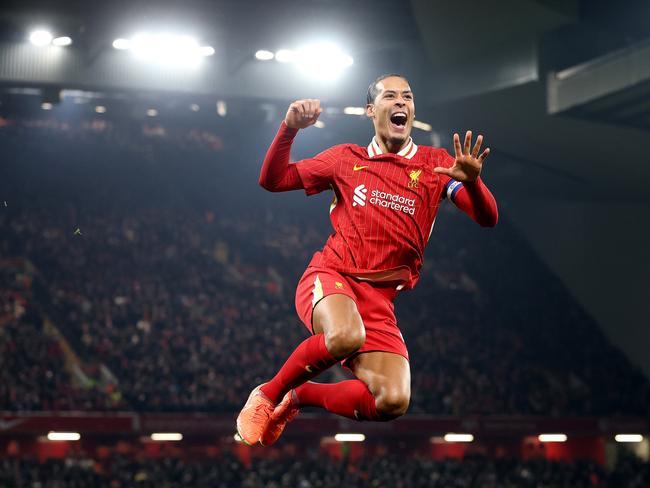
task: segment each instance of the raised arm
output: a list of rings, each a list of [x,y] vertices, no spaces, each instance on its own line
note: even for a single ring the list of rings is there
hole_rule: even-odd
[[[290,164],[290,151],[292,143],[299,129],[308,127],[316,122],[322,111],[319,100],[311,99],[297,100],[291,104],[277,134],[267,152],[260,173],[259,184],[268,191],[278,192],[305,188],[295,164]]]
[[[464,212],[480,225],[486,227],[494,227],[498,221],[498,211],[495,198],[485,184],[479,178],[473,183],[464,183],[462,188],[459,189],[454,198],[454,203]]]
[[[435,172],[447,175],[455,181],[451,182],[448,187],[448,195],[457,206],[481,226],[494,227],[498,220],[498,211],[496,201],[489,190],[479,178],[483,163],[489,153],[489,148],[485,149],[479,157],[480,148],[483,140],[482,134],[478,136],[477,141],[472,151],[470,152],[472,132],[467,130],[463,148],[461,148],[459,135],[454,133],[455,162],[450,168],[440,167],[433,168]]]
[[[300,189],[303,187],[296,166],[289,163],[290,157],[290,149],[294,138],[298,130],[287,127],[284,121],[283,121],[278,132],[275,137],[267,152],[260,172],[259,183],[263,188],[269,191],[276,192]]]

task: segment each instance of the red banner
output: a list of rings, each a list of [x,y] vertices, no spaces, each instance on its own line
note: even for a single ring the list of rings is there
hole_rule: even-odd
[[[357,432],[379,436],[414,436],[418,437],[442,435],[449,432],[466,433],[487,436],[518,437],[550,433],[563,433],[576,436],[596,436],[623,433],[650,434],[650,419],[638,418],[560,418],[509,416],[460,417],[406,416],[392,422],[373,423],[369,422],[357,422],[331,416],[302,415],[293,422],[290,431],[292,436],[329,435],[339,432]],[[43,435],[50,431],[72,431],[82,433],[140,435],[147,435],[153,432],[180,432],[185,435],[204,436],[215,436],[232,435],[235,431],[235,415],[200,413],[154,413],[148,414],[128,413],[74,412],[57,413],[53,412],[0,412],[0,436],[19,434],[32,434]]]

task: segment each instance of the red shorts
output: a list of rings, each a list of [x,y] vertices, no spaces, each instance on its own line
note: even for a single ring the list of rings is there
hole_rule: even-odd
[[[393,301],[397,293],[394,284],[380,283],[372,283],[355,278],[348,275],[343,275],[331,269],[318,267],[308,267],[297,285],[295,304],[297,312],[306,327],[313,334],[312,314],[315,306],[322,298],[334,294],[342,294],[351,298],[356,304],[364,325],[366,333],[365,342],[355,355],[363,352],[376,351],[392,352],[409,359],[408,352],[401,333],[397,325]],[[344,367],[347,361],[352,358],[347,358],[343,363]]]

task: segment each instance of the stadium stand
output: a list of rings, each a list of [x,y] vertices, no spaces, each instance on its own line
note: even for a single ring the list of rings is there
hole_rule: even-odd
[[[19,403],[4,395],[4,410],[88,409],[134,409],[140,411],[236,411],[250,387],[268,377],[306,333],[294,313],[292,292],[311,253],[321,245],[328,231],[324,210],[317,220],[305,211],[275,207],[253,188],[262,147],[243,153],[237,143],[225,144],[216,134],[178,127],[140,125],[138,131],[103,122],[60,123],[55,120],[26,119],[7,123],[0,132],[3,145],[18,156],[3,167],[3,188],[21,187],[21,194],[0,213],[4,256],[26,260],[34,267],[39,293],[29,321],[35,328],[48,317],[80,359],[93,385],[85,391],[93,400],[74,398],[79,388],[69,387],[64,399],[55,400],[44,384],[23,392]],[[647,415],[650,411],[648,381],[605,337],[505,220],[489,237],[446,205],[434,231],[420,286],[397,300],[398,318],[411,352],[413,375],[412,413],[448,414]],[[17,378],[28,357],[42,368],[45,363],[24,352],[5,354],[7,378]],[[48,361],[63,361],[54,343],[30,347],[51,352]],[[4,348],[11,348],[11,323],[5,327]],[[241,188],[251,188],[250,202],[243,202]],[[71,378],[57,373],[58,382],[70,384]],[[337,371],[325,379],[341,378]]]
[[[227,453],[217,460],[202,460],[186,461],[177,458],[143,459],[117,455],[101,460],[78,456],[57,460],[51,459],[41,463],[34,459],[0,459],[0,483],[18,486],[103,486],[109,487],[136,486],[142,487],[169,486],[179,487],[206,486],[227,488],[237,486],[251,488],[274,487],[331,488],[345,486],[383,488],[409,487],[416,488],[470,487],[493,488],[532,488],[542,486],[546,488],[596,488],[613,487],[642,488],[650,484],[650,466],[631,457],[621,460],[610,473],[591,462],[568,463],[542,460],[523,461],[514,459],[491,460],[482,456],[469,456],[462,460],[437,461],[415,457],[406,459],[394,456],[366,458],[353,462],[346,458],[338,460],[320,456],[314,451],[296,457],[285,454],[269,459],[255,459],[249,466]]]

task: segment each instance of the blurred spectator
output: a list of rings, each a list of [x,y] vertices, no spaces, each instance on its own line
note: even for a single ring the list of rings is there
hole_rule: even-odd
[[[270,376],[307,333],[296,316],[293,304],[294,287],[312,252],[322,245],[328,232],[325,210],[317,220],[289,197],[270,203],[254,191],[260,150],[227,143],[232,138],[158,126],[135,130],[111,124],[30,123],[7,124],[0,129],[0,146],[17,157],[1,169],[0,180],[8,195],[13,187],[22,189],[0,214],[0,248],[2,255],[28,259],[38,270],[39,293],[34,296],[39,312],[53,320],[73,348],[91,369],[105,368],[114,376],[125,403],[69,396],[69,403],[54,403],[49,388],[24,388],[26,373],[47,383],[47,370],[62,371],[62,359],[55,343],[39,342],[37,330],[24,327],[21,339],[29,350],[15,349],[17,324],[4,326],[4,378],[15,399],[6,396],[4,409],[93,408],[104,409],[237,411],[252,387]],[[489,235],[447,206],[437,222],[418,289],[398,297],[397,316],[411,353],[413,381],[411,412],[437,414],[646,415],[650,412],[649,381],[613,346],[504,219]],[[320,379],[326,381],[342,375],[336,369]],[[57,391],[70,379],[59,375]],[[41,323],[40,315],[29,322]]]
[[[57,340],[44,333],[41,319],[35,310],[32,288],[34,277],[28,264],[19,259],[13,260],[1,259],[0,267],[0,409],[17,411],[44,410],[61,410],[80,409],[91,410],[118,407],[119,403],[110,401],[101,391],[74,385],[70,373],[65,370],[63,353]]]
[[[250,467],[245,466],[235,458],[228,455],[215,459],[192,461],[171,458],[159,459],[139,459],[116,456],[102,461],[85,458],[69,458],[62,460],[49,460],[41,463],[28,459],[0,459],[0,484],[10,486],[91,486],[116,488],[131,486],[154,487],[162,486],[221,487],[264,487],[337,488],[343,486],[383,488],[445,488],[449,487],[470,488],[618,488],[642,488],[650,485],[650,468],[648,464],[635,459],[623,459],[610,474],[588,460],[571,463],[541,460],[525,461],[510,459],[490,459],[475,455],[461,460],[436,461],[419,457],[366,457],[356,462],[338,461],[310,452],[297,456],[284,455],[269,459],[256,459]]]

